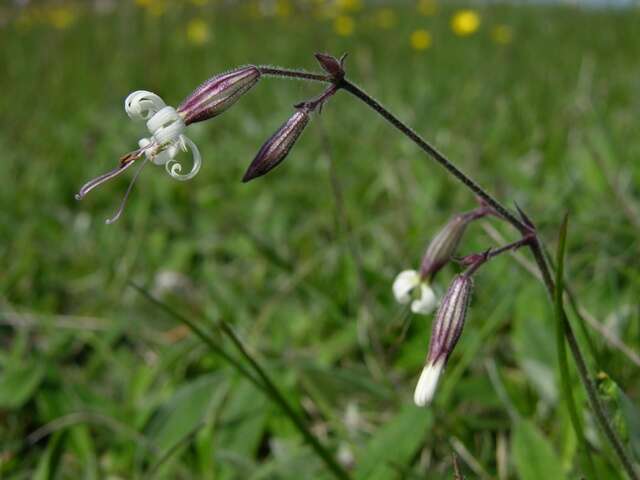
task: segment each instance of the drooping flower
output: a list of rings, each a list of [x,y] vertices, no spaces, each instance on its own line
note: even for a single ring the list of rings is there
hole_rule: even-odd
[[[434,320],[427,358],[418,381],[414,394],[414,401],[417,406],[426,406],[430,404],[434,396],[441,375],[454,348],[457,343],[462,332],[471,296],[473,283],[470,275],[464,273],[455,277],[443,299]]]
[[[134,176],[116,214],[106,221],[111,224],[120,217],[132,187],[143,167],[150,161],[157,165],[164,165],[167,172],[172,178],[183,181],[193,178],[199,172],[202,162],[202,158],[197,146],[183,133],[188,125],[215,117],[230,107],[257,82],[261,74],[256,66],[246,66],[214,77],[204,83],[185,99],[177,109],[167,105],[159,96],[151,92],[141,90],[134,92],[127,97],[124,105],[127,115],[134,120],[145,121],[150,135],[137,141],[139,148],[122,156],[117,168],[87,182],[76,195],[76,199],[80,200],[96,187],[118,176],[131,167],[138,159],[145,159]],[[180,153],[190,151],[192,156],[192,168],[188,173],[182,174],[182,165],[176,159]]]
[[[469,212],[457,215],[450,220],[438,233],[429,244],[423,257],[419,271],[413,270],[403,270],[396,278],[393,284],[393,292],[397,301],[402,304],[411,303],[411,309],[414,313],[427,315],[433,311],[437,304],[437,298],[430,285],[436,275],[452,258],[469,223],[474,220],[488,214],[489,210],[484,206]]]
[[[410,303],[410,308],[413,313],[426,315],[432,312],[437,303],[437,298],[434,292],[429,285],[416,270],[406,270],[399,273],[394,282],[392,287],[395,298],[400,304],[406,304]]]

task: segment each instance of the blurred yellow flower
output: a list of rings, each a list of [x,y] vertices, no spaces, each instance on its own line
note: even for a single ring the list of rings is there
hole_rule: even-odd
[[[51,8],[48,12],[47,18],[49,22],[53,27],[57,29],[62,30],[67,28],[74,23],[77,17],[77,11],[74,10],[72,6],[63,6],[55,7]]]
[[[420,29],[415,31],[411,34],[410,41],[412,48],[419,51],[425,50],[429,48],[432,43],[432,39],[431,35],[428,31],[423,29]]]
[[[465,10],[461,10],[455,13],[451,21],[451,28],[456,35],[463,36],[467,36],[472,34],[477,31],[480,25],[480,17],[474,10],[466,9]]]
[[[343,11],[348,12],[352,12],[360,10],[362,7],[362,0],[336,0],[336,4],[337,8]]]
[[[436,0],[419,0],[417,5],[417,9],[419,13],[425,16],[429,16],[434,15],[437,11],[438,6]]]
[[[375,20],[378,27],[385,29],[389,29],[393,27],[396,23],[397,19],[396,14],[391,8],[381,8],[376,14]]]
[[[494,42],[500,44],[505,45],[511,43],[513,36],[513,32],[511,27],[506,25],[496,25],[492,30],[491,35]]]
[[[349,16],[343,15],[339,15],[334,21],[334,29],[338,35],[343,36],[348,36],[354,33],[355,27],[355,23],[353,19]]]
[[[192,19],[187,25],[186,34],[189,42],[195,45],[202,45],[208,42],[211,36],[209,27],[207,23],[200,19]]]
[[[161,16],[165,13],[167,9],[167,5],[166,0],[135,0],[135,4],[140,7],[145,9],[150,14],[154,16]]]
[[[288,0],[277,0],[275,7],[275,12],[276,16],[280,17],[285,18],[290,16],[292,12],[292,6]]]

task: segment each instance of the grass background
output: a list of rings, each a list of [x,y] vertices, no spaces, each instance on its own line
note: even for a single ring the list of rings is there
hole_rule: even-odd
[[[348,53],[348,76],[374,95],[507,204],[519,203],[538,223],[542,236],[553,247],[562,215],[570,211],[567,278],[583,306],[595,320],[596,357],[588,357],[591,370],[600,374],[603,397],[636,462],[640,459],[639,371],[632,354],[640,348],[638,255],[640,156],[640,11],[500,6],[474,7],[481,20],[479,31],[465,38],[454,35],[449,23],[461,5],[440,5],[432,15],[421,15],[413,2],[382,4],[340,3],[319,16],[314,2],[261,12],[254,3],[190,2],[167,3],[122,1],[96,12],[85,4],[58,2],[0,9],[0,142],[3,172],[0,187],[0,478],[328,478],[328,473],[280,411],[182,327],[129,287],[135,281],[212,332],[210,319],[224,318],[232,325],[323,442],[346,464],[355,478],[453,478],[452,452],[468,478],[578,478],[583,467],[565,406],[560,401],[552,312],[541,285],[520,265],[502,256],[479,272],[468,322],[431,409],[412,407],[412,391],[426,353],[432,317],[413,317],[403,337],[404,311],[393,301],[390,286],[399,270],[417,266],[427,242],[451,215],[474,207],[473,198],[413,146],[347,94],[339,93],[312,122],[287,160],[267,177],[244,185],[239,179],[262,143],[292,111],[292,105],[321,91],[318,85],[265,78],[225,115],[188,129],[204,156],[202,172],[189,183],[174,182],[159,168],[148,167],[135,188],[123,219],[106,226],[128,183],[121,179],[76,202],[73,195],[86,180],[113,167],[121,154],[134,148],[146,128],[127,119],[121,101],[132,90],[148,89],[175,106],[202,81],[220,71],[248,63],[316,69],[313,52]],[[592,420],[576,376],[574,386],[600,478],[620,478],[618,464]],[[487,235],[486,224],[513,240],[514,232],[493,220],[471,226],[460,252],[481,251],[498,243]],[[425,51],[412,49],[410,37],[417,29],[427,29],[433,41]],[[201,45],[186,34],[194,19],[203,22],[210,37]],[[336,15],[352,19],[355,28],[348,36],[335,33]],[[494,41],[494,28],[508,25],[513,37],[505,44]],[[604,339],[602,329],[629,345],[630,355]],[[435,283],[442,292],[456,269],[448,266]],[[393,22],[384,29],[379,19],[390,12]]]

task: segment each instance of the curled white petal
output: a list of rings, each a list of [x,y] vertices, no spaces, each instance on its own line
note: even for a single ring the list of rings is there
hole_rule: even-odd
[[[407,304],[411,299],[411,291],[420,284],[420,277],[417,271],[413,270],[406,270],[399,273],[394,281],[392,288],[395,297],[398,302],[402,304]]]
[[[173,107],[166,106],[152,116],[147,122],[147,126],[155,141],[158,145],[162,145],[176,141],[184,131],[186,127],[182,118]]]
[[[193,165],[191,171],[186,174],[181,174],[182,166],[179,162],[172,157],[165,165],[165,169],[171,177],[177,180],[184,181],[189,180],[195,176],[201,168],[202,160],[198,147],[187,137],[181,134],[178,144],[184,152],[191,150]],[[176,152],[173,156],[177,156],[177,149]]]
[[[133,119],[147,120],[157,113],[160,110],[166,106],[163,100],[157,95],[151,92],[140,90],[131,93],[125,100],[124,105],[125,110],[128,116]]]
[[[433,399],[444,365],[444,361],[441,360],[434,363],[428,363],[423,369],[419,378],[414,394],[414,403],[420,407],[428,406]]]
[[[434,292],[427,283],[423,282],[420,285],[420,298],[412,301],[411,306],[411,310],[413,313],[427,315],[431,313],[435,308],[437,304],[437,300],[436,296]]]

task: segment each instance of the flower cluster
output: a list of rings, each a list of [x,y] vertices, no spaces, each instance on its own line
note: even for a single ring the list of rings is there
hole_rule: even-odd
[[[438,309],[433,323],[427,358],[414,393],[414,402],[419,406],[429,405],[433,398],[441,374],[461,334],[471,296],[472,276],[478,264],[484,262],[486,257],[481,255],[471,264],[466,272],[454,278]],[[469,223],[490,213],[488,207],[482,206],[475,210],[455,216],[441,229],[429,244],[423,257],[419,271],[413,270],[403,270],[396,278],[392,287],[395,298],[401,304],[409,304],[413,313],[426,315],[432,312],[438,303],[436,295],[431,287],[431,283],[436,275],[453,257]]]

